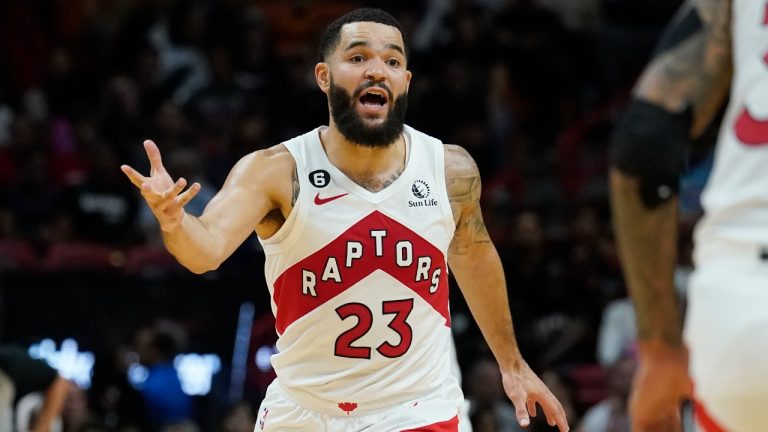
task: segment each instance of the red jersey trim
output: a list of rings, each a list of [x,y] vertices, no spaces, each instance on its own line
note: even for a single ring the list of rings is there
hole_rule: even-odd
[[[694,401],[694,414],[696,418],[697,423],[703,428],[705,432],[728,432],[713,420],[702,404],[698,401]]]
[[[458,432],[458,428],[459,422],[458,416],[456,416],[451,419],[446,421],[436,423],[429,425],[419,427],[415,429],[409,429],[400,432]]]

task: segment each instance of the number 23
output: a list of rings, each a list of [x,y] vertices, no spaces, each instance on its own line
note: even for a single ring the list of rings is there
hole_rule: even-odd
[[[353,316],[357,318],[357,324],[336,338],[334,355],[341,357],[371,359],[371,348],[363,346],[353,346],[352,344],[364,336],[373,327],[373,313],[369,307],[361,303],[347,303],[336,308],[337,315],[343,320]],[[382,355],[389,358],[396,358],[405,354],[411,346],[413,335],[411,326],[406,322],[413,308],[413,298],[400,300],[386,301],[382,302],[382,313],[386,315],[395,315],[387,326],[395,331],[400,337],[400,341],[395,346],[386,340],[375,349]]]

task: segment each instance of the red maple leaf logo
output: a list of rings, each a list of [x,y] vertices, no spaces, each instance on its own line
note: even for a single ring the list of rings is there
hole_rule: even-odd
[[[341,402],[337,404],[339,408],[344,411],[349,415],[351,411],[354,411],[358,406],[358,404],[353,402]]]

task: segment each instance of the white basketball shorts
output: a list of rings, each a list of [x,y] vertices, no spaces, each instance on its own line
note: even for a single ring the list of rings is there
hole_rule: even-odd
[[[454,399],[441,397],[441,394],[434,394],[415,400],[361,415],[330,415],[299,406],[275,380],[268,388],[266,395],[258,411],[255,432],[311,431],[324,432],[350,432],[354,431],[381,432],[419,431],[424,432],[459,432],[459,407]]]
[[[708,244],[696,252],[696,269],[691,277],[688,293],[689,300],[685,326],[685,339],[690,351],[690,370],[694,383],[695,398],[719,427],[732,432],[763,432],[768,430],[768,258],[761,255],[761,248],[757,245],[736,244],[722,242],[716,245]],[[718,430],[710,426],[703,430]]]

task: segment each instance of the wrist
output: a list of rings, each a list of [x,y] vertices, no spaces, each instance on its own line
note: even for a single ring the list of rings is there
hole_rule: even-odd
[[[513,350],[515,351],[503,357],[499,356],[497,359],[498,364],[500,369],[504,371],[517,371],[521,369],[526,363],[521,354],[518,350]]]
[[[652,339],[650,340],[638,341],[637,345],[639,357],[644,360],[650,360],[650,361],[666,359],[687,359],[687,348],[681,343],[670,343],[670,342],[658,339]]]

